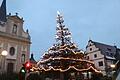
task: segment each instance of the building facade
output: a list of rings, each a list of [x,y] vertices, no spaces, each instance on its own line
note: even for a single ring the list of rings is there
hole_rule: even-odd
[[[24,21],[22,17],[21,19],[16,12],[16,15],[11,15],[9,12],[9,15],[6,15],[6,0],[3,0],[2,4],[0,8],[0,52],[1,54],[3,50],[6,50],[8,54],[6,56],[2,56],[0,53],[0,72],[18,72],[20,68],[25,61],[29,60],[30,48],[31,41],[30,40],[30,36],[28,30],[24,31],[23,29],[23,25]]]
[[[103,74],[108,76],[111,75],[111,65],[116,63],[117,59],[116,60],[115,56],[117,52],[117,47],[115,46],[113,46],[101,43],[90,40],[89,40],[87,45],[86,47],[86,51],[85,55],[86,53],[86,58],[89,60],[94,62],[96,68],[102,71]]]

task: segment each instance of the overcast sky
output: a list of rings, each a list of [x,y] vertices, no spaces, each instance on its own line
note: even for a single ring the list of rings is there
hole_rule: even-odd
[[[119,48],[120,46],[120,0],[7,0],[7,13],[10,13],[15,14],[16,12],[19,13],[20,16],[24,18],[25,22],[24,23],[24,30],[29,29],[30,34],[32,39],[31,52],[32,53],[34,53],[35,59],[38,60],[39,60],[42,54],[50,47],[55,43],[55,39],[54,38],[56,31],[56,19],[57,11],[60,11],[64,16],[65,21],[65,25],[69,28],[72,33],[72,37],[74,42],[78,45],[79,48],[85,50],[85,48],[89,39],[90,38],[95,41],[111,45],[114,45],[114,42]],[[3,1],[1,0],[0,0],[1,3]]]

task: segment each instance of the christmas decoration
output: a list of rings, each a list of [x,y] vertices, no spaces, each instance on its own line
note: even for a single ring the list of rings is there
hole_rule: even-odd
[[[94,66],[94,63],[85,59],[84,52],[80,49],[78,49],[78,48],[74,42],[73,42],[71,37],[71,33],[67,27],[63,24],[64,22],[63,16],[58,12],[57,19],[56,18],[57,23],[55,39],[56,39],[56,43],[45,52],[43,56],[42,60],[41,60],[37,63],[38,67],[37,68],[35,67],[32,68],[31,71],[39,71],[39,74],[42,75],[42,79],[45,80],[49,79],[54,80],[54,79],[59,80],[73,80],[71,79],[78,80],[92,80],[93,75],[97,75],[102,73],[101,72],[97,70]]]

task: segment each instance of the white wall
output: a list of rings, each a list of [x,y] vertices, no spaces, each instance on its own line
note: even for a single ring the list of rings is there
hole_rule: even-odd
[[[102,55],[100,50],[98,49],[100,48],[96,48],[96,47],[93,43],[89,42],[88,45],[87,49],[86,50],[87,56],[89,56],[89,60],[93,61],[95,65],[95,66],[97,69],[102,71],[103,73],[104,74],[105,74],[105,70],[104,72],[105,68],[104,57],[104,55]],[[102,61],[103,62],[103,66],[99,66],[99,62]],[[93,56],[96,55],[98,57]],[[91,45],[91,46],[90,47],[90,45]],[[91,49],[93,50],[90,50]]]

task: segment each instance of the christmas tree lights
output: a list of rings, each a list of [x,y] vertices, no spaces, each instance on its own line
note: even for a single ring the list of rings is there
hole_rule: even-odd
[[[71,71],[74,71],[76,73],[80,72],[78,73],[88,72],[94,74],[101,73],[101,72],[97,70],[94,66],[94,63],[85,59],[84,53],[85,52],[80,49],[78,49],[78,48],[74,42],[73,42],[71,37],[71,33],[68,28],[64,25],[64,20],[62,15],[58,12],[58,14],[56,20],[57,24],[55,37],[56,41],[56,43],[51,46],[43,55],[43,58],[37,63],[38,67],[37,68],[35,67],[32,68],[31,71],[38,71],[42,74],[43,71],[44,74],[43,75],[48,75],[47,71],[48,72],[53,72],[54,75],[54,72],[58,72],[60,74],[64,74],[68,73],[67,74],[71,73]]]

